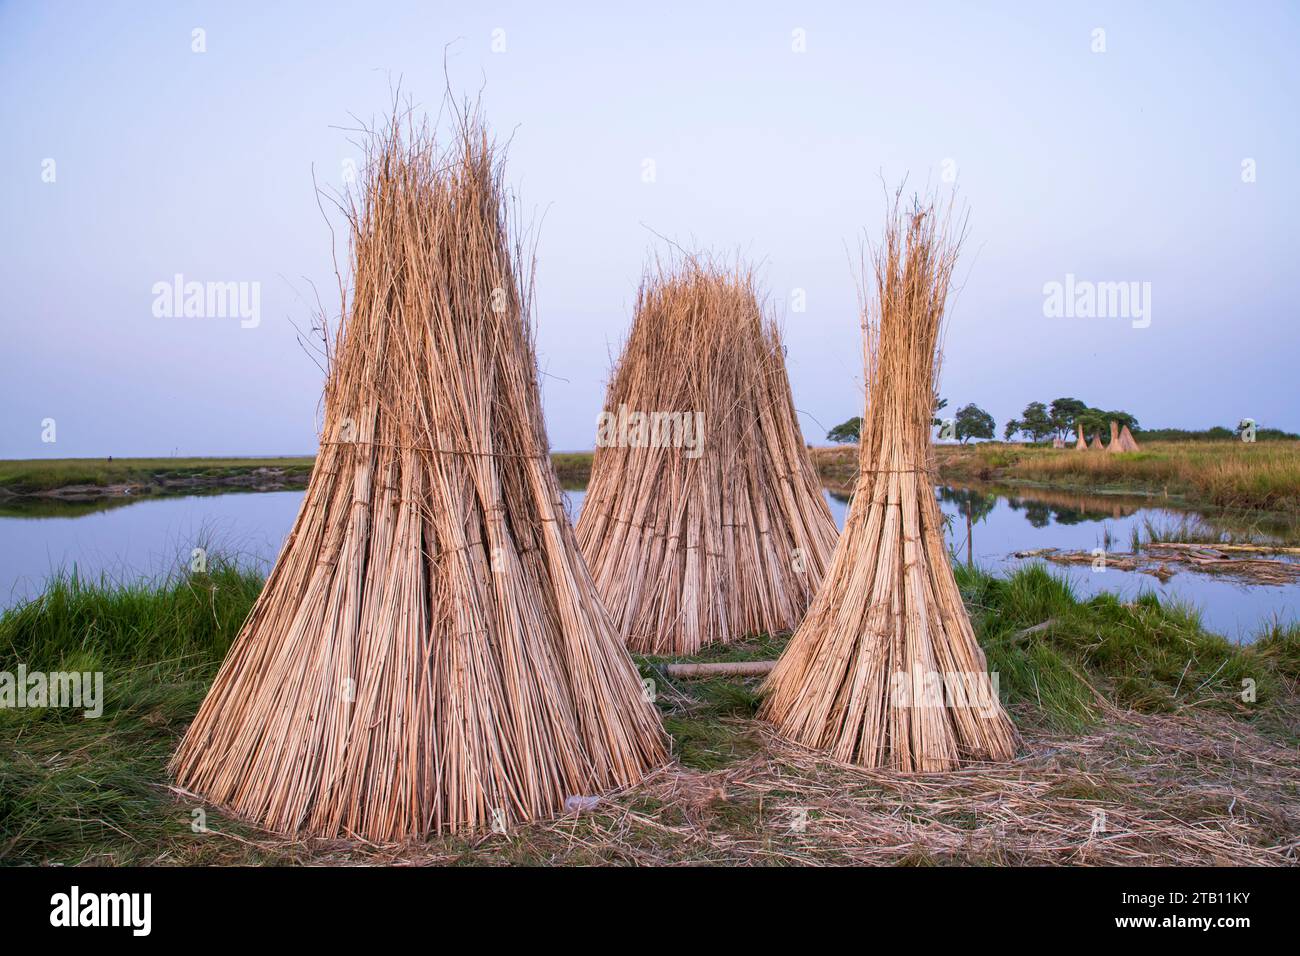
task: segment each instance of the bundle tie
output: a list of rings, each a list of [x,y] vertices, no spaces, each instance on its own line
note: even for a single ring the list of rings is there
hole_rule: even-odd
[[[414,450],[442,454],[472,457],[505,458],[532,460],[550,460],[550,454],[530,454],[476,451],[461,449],[446,449],[432,446],[410,445],[370,441],[352,440],[320,440],[319,445],[352,446],[364,446],[388,448],[401,451]]]

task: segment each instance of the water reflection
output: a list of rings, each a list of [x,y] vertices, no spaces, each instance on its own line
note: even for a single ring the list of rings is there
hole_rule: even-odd
[[[45,502],[25,510],[10,506],[0,512],[0,608],[39,594],[51,570],[76,568],[83,576],[133,580],[154,577],[174,569],[202,539],[251,567],[266,571],[276,557],[302,499],[302,490],[77,503]],[[973,484],[936,487],[950,548],[958,560],[971,561],[998,574],[1025,565],[1014,553],[1041,549],[1126,551],[1161,528],[1165,537],[1196,533],[1198,541],[1221,533],[1287,540],[1300,540],[1295,524],[1278,515],[1246,517],[1200,513],[1141,496],[1097,495]],[[1183,570],[1164,582],[1145,574],[1111,568],[1095,574],[1089,566],[1051,566],[1052,572],[1070,579],[1080,597],[1110,590],[1129,600],[1144,591],[1201,608],[1205,625],[1233,638],[1249,639],[1269,620],[1300,620],[1300,585],[1251,585]],[[850,502],[849,488],[839,487],[824,491],[837,524],[842,528]],[[578,489],[564,491],[570,516],[576,518],[586,492]]]

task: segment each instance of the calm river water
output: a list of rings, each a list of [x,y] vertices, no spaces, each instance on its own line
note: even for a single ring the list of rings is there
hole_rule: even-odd
[[[60,570],[124,581],[158,578],[184,565],[196,545],[231,556],[250,568],[269,569],[292,523],[303,493],[291,491],[159,498],[91,505],[43,504],[37,511],[7,507],[0,515],[0,609],[39,595],[48,576]],[[1085,551],[1104,546],[1110,554],[1129,550],[1132,535],[1150,525],[1168,529],[1189,521],[1214,529],[1214,519],[1137,499],[1088,496],[1059,492],[939,487],[937,491],[944,512],[952,518],[948,536],[959,561],[967,558],[967,510],[970,514],[970,538],[976,563],[998,573],[1026,563],[1013,553],[1047,547]],[[1232,639],[1251,641],[1269,621],[1300,620],[1300,585],[1249,585],[1184,570],[1163,583],[1150,575],[1108,568],[1099,574],[1089,566],[1050,566],[1053,572],[1069,578],[1081,597],[1109,590],[1129,599],[1146,590],[1199,608],[1206,626]],[[848,508],[847,497],[827,491],[827,498],[841,527]],[[577,516],[585,492],[566,491],[571,515]]]

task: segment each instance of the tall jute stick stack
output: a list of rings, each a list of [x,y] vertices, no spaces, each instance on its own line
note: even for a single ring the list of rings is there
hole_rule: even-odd
[[[1017,736],[998,699],[953,577],[931,478],[929,427],[939,361],[937,342],[960,238],[951,233],[949,218],[924,205],[901,214],[896,205],[880,247],[874,250],[875,290],[865,292],[866,400],[859,455],[860,472],[844,532],[817,598],[766,683],[762,714],[784,735],[807,746],[829,750],[837,760],[906,771],[946,771],[969,759],[1008,759],[1015,751]]]
[[[630,784],[666,757],[661,727],[580,557],[548,456],[530,326],[531,270],[520,273],[521,251],[507,228],[499,159],[476,116],[463,117],[451,148],[439,150],[427,128],[393,125],[373,138],[358,206],[351,208],[353,281],[351,305],[332,345],[320,450],[299,515],[269,580],[172,762],[178,784],[273,830],[390,841],[538,818],[561,810],[567,797]]]
[[[586,496],[576,532],[603,599],[629,647],[642,653],[686,655],[708,643],[729,641],[749,633],[789,631],[798,624],[820,582],[834,547],[836,529],[797,422],[777,324],[763,312],[751,272],[689,257],[674,267],[656,263],[639,290],[633,327],[609,385]]]

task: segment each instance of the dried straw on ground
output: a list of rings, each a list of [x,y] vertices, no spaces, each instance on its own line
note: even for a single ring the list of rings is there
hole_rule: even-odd
[[[835,544],[836,529],[797,421],[776,323],[764,314],[751,272],[690,258],[676,267],[656,264],[639,291],[634,324],[606,395],[606,434],[600,434],[576,534],[603,599],[627,644],[638,653],[686,655],[711,642],[726,642],[750,633],[790,631],[797,626],[817,589]],[[664,413],[695,415],[697,448],[678,447]],[[661,426],[621,427],[637,413],[660,416]]]
[[[464,118],[450,149],[438,150],[429,131],[392,125],[374,138],[358,207],[351,208],[354,294],[330,355],[321,450],[296,522],[265,588],[172,762],[179,785],[274,831],[390,841],[536,819],[561,811],[566,798],[628,785],[665,759],[663,731],[581,560],[548,456],[529,321],[531,274],[506,226],[499,158],[476,117]]]
[[[807,746],[829,750],[835,759],[904,771],[948,771],[968,760],[1005,760],[1014,755],[1018,739],[993,686],[952,573],[931,478],[929,425],[939,363],[937,344],[960,237],[952,234],[949,217],[920,205],[905,213],[895,209],[874,257],[876,287],[864,311],[867,391],[859,458],[860,472],[849,515],[832,564],[813,605],[765,685],[766,696],[761,714],[786,736]]]

